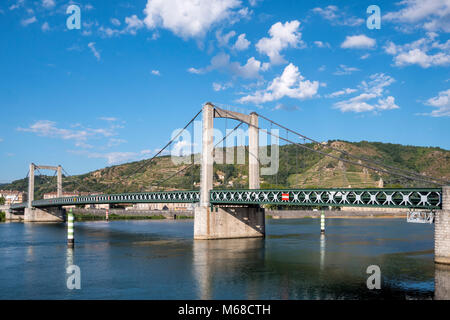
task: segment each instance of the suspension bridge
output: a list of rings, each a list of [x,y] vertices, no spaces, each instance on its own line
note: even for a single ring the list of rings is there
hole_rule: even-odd
[[[162,191],[87,195],[66,197],[62,197],[62,166],[55,167],[31,164],[28,175],[28,201],[20,204],[12,204],[10,214],[24,214],[24,221],[48,221],[49,217],[58,221],[65,221],[64,206],[95,204],[175,203],[195,203],[194,238],[206,240],[232,238],[265,237],[265,220],[264,205],[293,206],[403,208],[433,212],[435,216],[435,262],[450,264],[450,182],[443,179],[429,176],[382,163],[376,160],[353,154],[327,144],[323,144],[257,113],[245,114],[220,108],[207,102],[200,111],[185,125],[184,130],[202,113],[202,145],[200,167],[200,190]],[[377,172],[393,175],[434,187],[414,188],[371,188],[277,189],[260,189],[261,164],[259,136],[261,132],[289,144],[344,162]],[[213,189],[213,168],[215,157],[215,147],[213,138],[214,122],[216,118],[232,119],[240,122],[232,131],[236,130],[243,124],[248,126],[248,189]],[[55,170],[57,174],[57,198],[34,200],[34,171],[41,169]],[[299,143],[260,127],[258,123],[260,118],[265,120],[287,132],[313,143],[315,147]],[[138,171],[149,164],[180,137],[182,130],[150,159],[142,164]],[[196,165],[193,160],[190,165],[180,170],[166,180]],[[336,153],[327,152],[328,148]],[[221,140],[226,139],[231,132]]]

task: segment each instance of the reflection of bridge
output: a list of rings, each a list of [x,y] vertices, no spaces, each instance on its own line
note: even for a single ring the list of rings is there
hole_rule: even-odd
[[[251,237],[263,237],[265,233],[265,222],[264,209],[260,206],[267,204],[298,206],[347,206],[424,209],[429,210],[437,210],[435,230],[435,253],[437,262],[450,263],[450,188],[447,181],[382,164],[375,160],[354,155],[327,145],[323,145],[255,113],[248,115],[221,109],[207,102],[203,108],[202,145],[200,179],[200,191],[178,191],[91,195],[74,197],[60,197],[52,199],[34,200],[34,168],[48,168],[58,170],[58,195],[62,194],[62,181],[60,167],[30,166],[28,203],[16,204],[11,207],[12,212],[18,213],[23,210],[26,221],[35,221],[46,220],[49,214],[64,219],[62,207],[72,205],[132,203],[197,203],[195,210],[194,239],[246,238]],[[393,174],[404,178],[437,185],[441,188],[391,189],[387,188],[357,189],[340,188],[334,189],[274,189],[270,190],[260,189],[260,164],[259,135],[262,131],[276,139],[280,139],[297,146],[353,165],[357,165],[376,172]],[[216,159],[214,152],[213,118],[226,118],[236,120],[249,126],[248,165],[249,190],[213,190],[213,164]],[[284,129],[316,144],[317,148],[313,148],[276,135],[258,126],[259,116]],[[327,148],[340,153],[340,157],[323,150]],[[175,136],[160,152],[174,141]]]

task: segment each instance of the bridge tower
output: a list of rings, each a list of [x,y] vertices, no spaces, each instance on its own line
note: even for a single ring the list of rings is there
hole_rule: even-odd
[[[59,222],[63,221],[65,217],[63,208],[59,208],[39,209],[32,206],[34,199],[35,170],[40,169],[53,170],[57,172],[57,197],[62,197],[62,166],[55,166],[37,165],[31,162],[29,169],[28,194],[28,198],[27,207],[24,211],[24,222]]]
[[[441,199],[442,203],[442,210],[438,210],[436,214],[435,223],[435,262],[437,263],[446,264],[450,265],[450,186],[442,186],[442,195]]]
[[[210,200],[210,192],[213,187],[213,164],[214,160],[213,151],[214,147],[213,142],[214,118],[228,118],[241,121],[249,125],[249,189],[259,189],[260,185],[259,176],[259,141],[258,118],[256,112],[249,115],[221,109],[208,102],[203,107],[202,146],[200,181],[200,201],[199,206],[195,208],[194,231],[194,239],[202,239],[206,240],[215,239],[260,237],[264,237],[265,233],[265,215],[264,210],[259,205],[235,206],[212,206]]]

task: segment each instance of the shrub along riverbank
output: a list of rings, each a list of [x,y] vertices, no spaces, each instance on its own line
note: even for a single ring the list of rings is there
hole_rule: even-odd
[[[0,211],[0,222],[4,222],[5,220],[5,216],[6,216],[5,212]]]
[[[140,216],[124,215],[110,214],[109,216],[109,220],[162,220],[167,218],[162,215]],[[75,221],[99,221],[106,220],[106,216],[87,214],[74,214]],[[193,219],[192,217],[184,216],[177,216],[176,219]]]

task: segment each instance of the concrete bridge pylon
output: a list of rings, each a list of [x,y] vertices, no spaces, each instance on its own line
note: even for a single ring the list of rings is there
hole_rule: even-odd
[[[435,247],[435,262],[437,263],[450,265],[450,186],[442,186],[442,195],[441,199],[442,203],[442,209],[437,211],[435,219],[434,241]]]
[[[210,103],[206,103],[203,107],[202,144],[202,148],[200,178],[200,201],[199,206],[195,208],[194,231],[194,239],[203,240],[238,238],[265,237],[265,210],[258,205],[239,206],[211,206],[210,199],[210,192],[213,187],[213,164],[214,160],[213,151],[213,140],[214,118],[228,118],[238,120],[251,125],[249,125],[249,189],[259,189],[260,184],[259,175],[259,141],[258,118],[256,112],[249,115],[236,112],[224,110],[216,107]]]
[[[63,196],[62,189],[62,169],[61,165],[57,166],[38,165],[31,163],[29,167],[28,195],[28,199],[27,206],[24,210],[24,222],[59,222],[64,221],[65,217],[64,210],[58,207],[46,209],[33,208],[32,203],[34,200],[35,172],[36,169],[56,170],[57,174],[57,197],[59,198]]]

